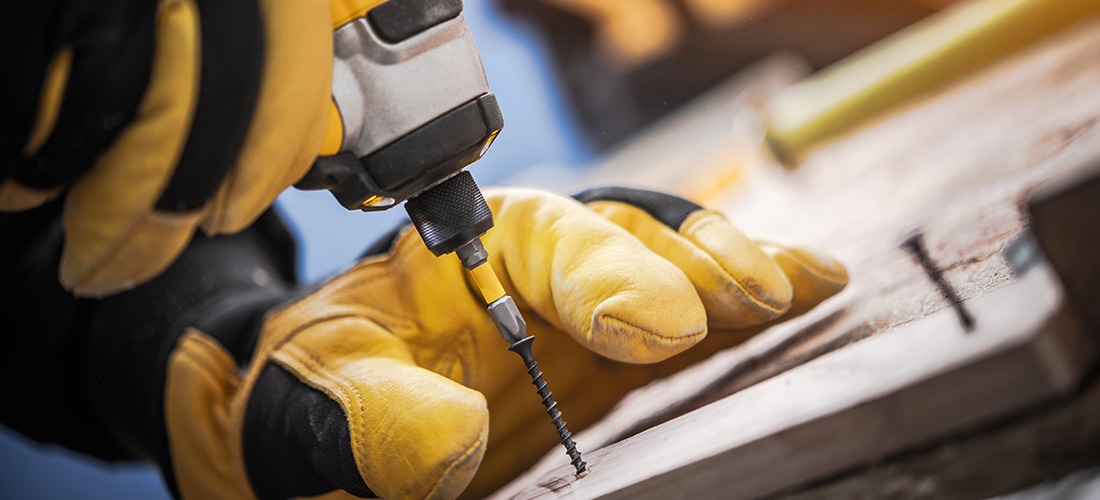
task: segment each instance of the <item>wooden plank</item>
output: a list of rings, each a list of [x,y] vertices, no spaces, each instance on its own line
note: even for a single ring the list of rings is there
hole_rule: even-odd
[[[966,500],[991,499],[1017,490],[1056,479],[1085,468],[1100,466],[1100,382],[1094,377],[1080,394],[1056,400],[952,439],[855,470],[796,492],[785,492],[767,497],[788,500],[856,500],[888,498],[892,500]],[[1047,495],[1036,495],[1031,498],[1094,499],[1098,496],[1053,496],[1048,490]]]
[[[1021,201],[1042,185],[1096,171],[1100,154],[1100,23],[1094,22],[1030,50],[818,151],[796,172],[787,172],[753,150],[754,135],[738,124],[752,119],[752,105],[768,87],[777,85],[792,74],[779,59],[764,66],[761,85],[736,81],[666,125],[650,131],[591,175],[562,190],[619,182],[680,193],[721,209],[731,221],[751,235],[774,235],[822,249],[842,259],[853,278],[848,290],[804,317],[791,320],[677,375],[634,392],[600,422],[574,436],[584,451],[607,445],[752,386],[820,356],[935,313],[947,305],[916,264],[897,247],[909,230],[923,228],[931,255],[963,299],[971,299],[1012,283],[1013,275],[1001,253],[1029,224],[1020,210]],[[529,472],[501,490],[494,498],[508,498],[563,461],[555,448]]]
[[[647,498],[754,498],[817,479],[978,424],[982,421],[1070,391],[1097,350],[1093,339],[1083,333],[1074,315],[1065,313],[1060,286],[1048,265],[1035,267],[1016,283],[967,302],[978,328],[967,335],[951,311],[943,311],[822,357],[741,392],[618,443],[585,455],[592,473],[578,480],[566,466],[553,471],[513,498],[566,498],[589,499]]]
[[[1100,381],[1093,373],[1082,394],[1003,419],[968,435],[873,464],[791,494],[775,495],[786,500],[890,498],[897,500],[975,500],[1005,494],[1085,468],[1100,466]],[[1100,278],[1100,265],[1096,257],[1100,252],[1100,174],[1089,178],[1066,178],[1045,187],[1029,201],[1030,230],[1006,248],[1005,257],[1019,274],[1044,258],[1057,273],[1063,286],[1067,303],[1080,318],[1087,331],[1100,332],[1100,290],[1095,284]],[[1053,495],[1050,488],[1040,490]]]
[[[1045,186],[1043,192],[1037,194],[1029,203],[1029,211],[1032,221],[1031,228],[1037,243],[1063,279],[1067,294],[1094,329],[1100,330],[1100,274],[1100,215],[1100,173],[1088,179],[1069,179],[1070,184]],[[1100,165],[1100,157],[1093,160],[1095,164]]]

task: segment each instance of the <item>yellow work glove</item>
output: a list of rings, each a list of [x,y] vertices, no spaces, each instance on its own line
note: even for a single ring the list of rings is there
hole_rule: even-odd
[[[285,188],[304,176],[320,149],[329,118],[332,69],[332,21],[328,0],[269,0],[220,2],[212,0],[115,0],[94,3],[76,2],[16,2],[6,11],[5,30],[25,43],[9,67],[18,79],[20,93],[0,165],[0,211],[28,210],[64,194],[63,221],[66,236],[59,276],[65,287],[82,296],[103,296],[134,287],[163,271],[183,251],[198,227],[209,235],[236,232],[250,225]]]
[[[391,499],[450,499],[465,491],[469,498],[485,495],[531,465],[558,441],[521,361],[507,350],[456,256],[433,257],[412,227],[405,227],[380,254],[368,256],[302,298],[268,313],[249,364],[241,368],[214,338],[193,327],[182,336],[167,361],[164,409],[174,476],[184,499],[315,496],[336,489]],[[497,225],[483,237],[491,262],[537,338],[533,352],[573,430],[580,430],[598,420],[627,392],[746,339],[763,325],[807,310],[845,287],[848,275],[838,262],[812,251],[752,241],[733,228],[723,216],[676,197],[632,189],[610,188],[586,192],[575,199],[523,188],[486,191]]]

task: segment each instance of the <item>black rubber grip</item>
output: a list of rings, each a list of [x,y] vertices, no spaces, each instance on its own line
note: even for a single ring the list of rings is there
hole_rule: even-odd
[[[574,199],[586,204],[597,201],[614,201],[632,205],[646,212],[654,218],[677,232],[688,216],[703,208],[698,204],[682,198],[664,193],[646,190],[622,187],[601,187],[587,190],[578,194],[574,195]]]
[[[370,10],[367,16],[369,21],[372,26],[384,40],[390,43],[397,43],[409,38],[443,22],[456,17],[462,12],[463,5],[461,0],[390,0]]]
[[[346,209],[371,211],[388,209],[461,170],[481,157],[504,125],[499,106],[493,94],[487,93],[437,117],[406,135],[362,158],[358,158],[351,151],[318,158],[313,167],[295,186],[300,189],[329,189]],[[392,198],[394,203],[362,205],[373,196]]]
[[[493,227],[492,214],[472,176],[468,171],[462,171],[444,182],[408,200],[404,206],[429,250],[437,256],[449,253],[479,237]]]

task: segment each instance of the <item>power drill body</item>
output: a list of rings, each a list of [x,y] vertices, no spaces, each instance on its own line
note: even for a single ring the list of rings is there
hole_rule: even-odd
[[[296,187],[303,189],[329,189],[345,208],[369,211],[389,209],[409,199],[406,208],[429,249],[438,256],[449,253],[481,236],[493,225],[491,214],[470,174],[462,169],[482,156],[504,125],[498,103],[489,88],[478,52],[463,15],[461,0],[392,0],[348,13],[348,20],[335,28],[331,116],[321,156]]]
[[[330,190],[345,208],[369,211],[390,209],[404,201],[406,210],[429,250],[437,256],[455,252],[485,300],[488,314],[510,349],[521,357],[558,434],[579,475],[586,467],[530,350],[534,337],[527,335],[526,324],[512,298],[506,294],[490,264],[480,237],[493,226],[492,214],[466,166],[482,157],[504,125],[497,101],[490,92],[477,49],[463,17],[461,0],[391,0],[381,4],[337,12],[343,3],[334,4],[334,39],[333,106],[322,154],[297,188]]]

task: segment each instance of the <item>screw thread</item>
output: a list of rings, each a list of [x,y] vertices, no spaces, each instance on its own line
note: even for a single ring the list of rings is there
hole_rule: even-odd
[[[582,460],[580,452],[577,450],[575,442],[571,439],[571,434],[566,427],[566,423],[562,417],[561,411],[557,409],[557,404],[552,397],[552,393],[548,388],[536,361],[532,358],[525,358],[525,363],[533,384],[542,400],[542,404],[547,408],[547,413],[550,417],[562,444],[565,448],[568,455],[571,459],[571,463],[579,475],[586,470],[586,463]]]

